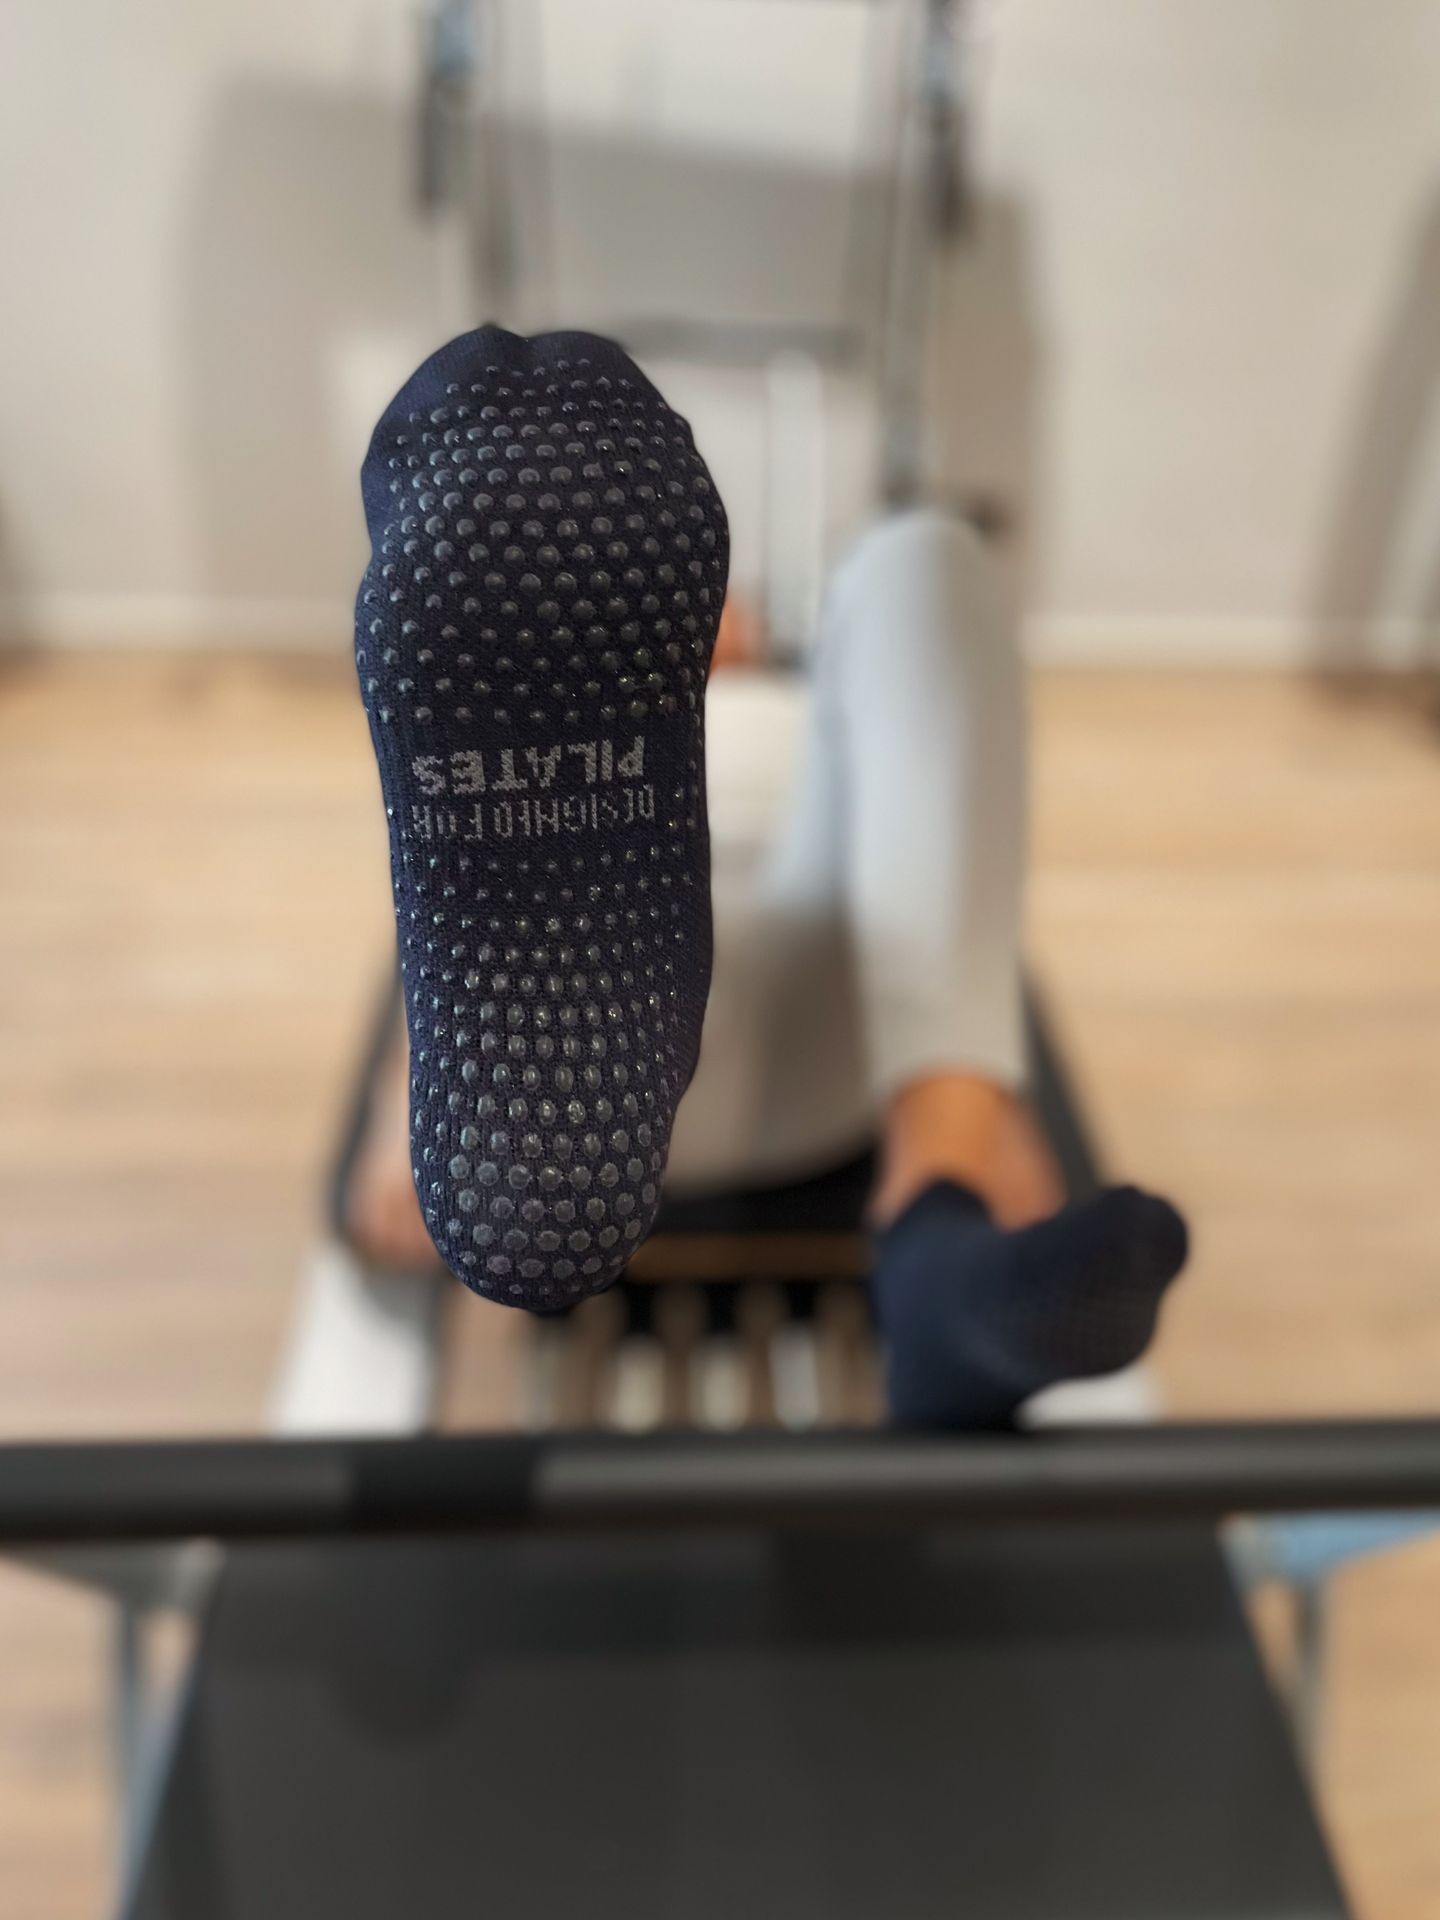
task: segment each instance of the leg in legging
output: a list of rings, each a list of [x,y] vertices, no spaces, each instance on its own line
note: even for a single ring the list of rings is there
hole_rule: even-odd
[[[865,534],[839,569],[825,601],[809,690],[765,676],[722,673],[710,687],[709,735],[717,957],[698,1074],[679,1115],[670,1169],[679,1186],[785,1181],[822,1168],[879,1136],[884,1163],[873,1214],[883,1225],[931,1181],[949,1175],[979,1189],[1006,1225],[1053,1213],[1063,1196],[1047,1148],[1019,1092],[1025,1064],[1018,953],[1024,854],[1024,733],[1019,660],[987,596],[987,561],[969,530],[944,514],[899,515]]]
[[[888,520],[861,539],[832,582],[818,637],[807,739],[793,783],[795,698],[760,682],[715,686],[711,693],[712,809],[715,831],[716,968],[698,1075],[678,1119],[672,1170],[689,1185],[785,1179],[829,1165],[867,1134],[881,1140],[881,1171],[873,1202],[876,1305],[888,1348],[892,1411],[903,1421],[976,1426],[1000,1422],[1043,1385],[1125,1366],[1149,1341],[1162,1291],[1184,1258],[1185,1228],[1167,1203],[1125,1188],[1065,1209],[1056,1172],[1020,1090],[1025,1067],[1019,941],[1025,860],[1025,748],[1022,672],[1012,633],[992,602],[986,557],[970,530],[944,514],[917,511]]]
[[[904,1421],[977,1426],[1004,1421],[1024,1398],[1056,1380],[1112,1371],[1136,1358],[1152,1335],[1160,1299],[1185,1258],[1185,1227],[1169,1203],[1128,1187],[1061,1209],[1056,1181],[1017,1093],[1025,1070],[1019,936],[1026,849],[1023,678],[1013,636],[991,601],[985,558],[971,532],[945,515],[921,512],[893,520],[867,537],[837,576],[831,598],[818,696],[840,754],[845,899],[874,1101],[883,1118],[874,1297],[889,1347],[892,1410]]]
[[[1022,672],[1011,630],[993,602],[987,557],[966,525],[939,511],[918,511],[895,517],[868,533],[838,572],[828,602],[817,692],[821,719],[836,742],[844,816],[843,884],[865,1031],[872,1106],[884,1117],[882,1173],[873,1208],[877,1223],[889,1222],[932,1181],[948,1176],[978,1188],[1007,1225],[1053,1212],[1061,1197],[1058,1180],[1019,1092],[1026,1067],[1020,979],[1020,926],[1025,868],[1026,750]]]

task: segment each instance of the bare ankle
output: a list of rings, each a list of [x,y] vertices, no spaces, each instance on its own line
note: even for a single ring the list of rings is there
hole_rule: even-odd
[[[1052,1155],[1025,1101],[1011,1089],[981,1075],[951,1070],[910,1082],[895,1095],[886,1114],[881,1171],[871,1205],[872,1220],[883,1229],[930,1185],[949,1179],[977,1193],[1000,1224],[1015,1227],[1049,1215],[1063,1202],[1063,1190]]]

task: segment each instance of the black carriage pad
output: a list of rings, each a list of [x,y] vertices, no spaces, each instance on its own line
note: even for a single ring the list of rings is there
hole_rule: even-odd
[[[902,1920],[1320,1920],[1346,1911],[1276,1712],[1210,1531],[1183,1524],[1145,1529],[1067,1526],[884,1535],[688,1535],[285,1544],[234,1549],[209,1618],[169,1782],[127,1920],[457,1920],[484,1913],[510,1920]]]

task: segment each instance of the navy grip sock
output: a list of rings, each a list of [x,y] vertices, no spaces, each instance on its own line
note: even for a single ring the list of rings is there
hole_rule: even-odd
[[[994,1226],[981,1199],[957,1183],[942,1180],[929,1187],[878,1237],[873,1299],[886,1345],[891,1414],[901,1425],[982,1428],[1004,1425],[1023,1401],[1049,1384],[1115,1371],[1139,1358],[1152,1337],[1164,1291],[1184,1265],[1189,1242],[1184,1220],[1169,1202],[1132,1187],[1114,1187],[1027,1228],[1007,1230]]]
[[[550,1312],[613,1282],[654,1221],[675,1108],[694,1071],[711,969],[711,935],[702,697],[726,586],[729,539],[722,505],[685,422],[614,342],[579,333],[522,338],[487,326],[443,346],[410,378],[377,424],[362,470],[362,492],[373,551],[357,601],[356,661],[385,798],[411,1058],[411,1159],[427,1227],[448,1267],[474,1290],[509,1304]]]

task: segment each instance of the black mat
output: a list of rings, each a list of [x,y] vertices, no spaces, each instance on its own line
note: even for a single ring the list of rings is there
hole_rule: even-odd
[[[1318,1920],[1344,1911],[1311,1810],[1212,1538],[1202,1529],[1109,1530],[1062,1527],[940,1537],[575,1539],[248,1548],[233,1553],[213,1612],[170,1783],[128,1920],[571,1920],[933,1920],[940,1915],[992,1920]]]

